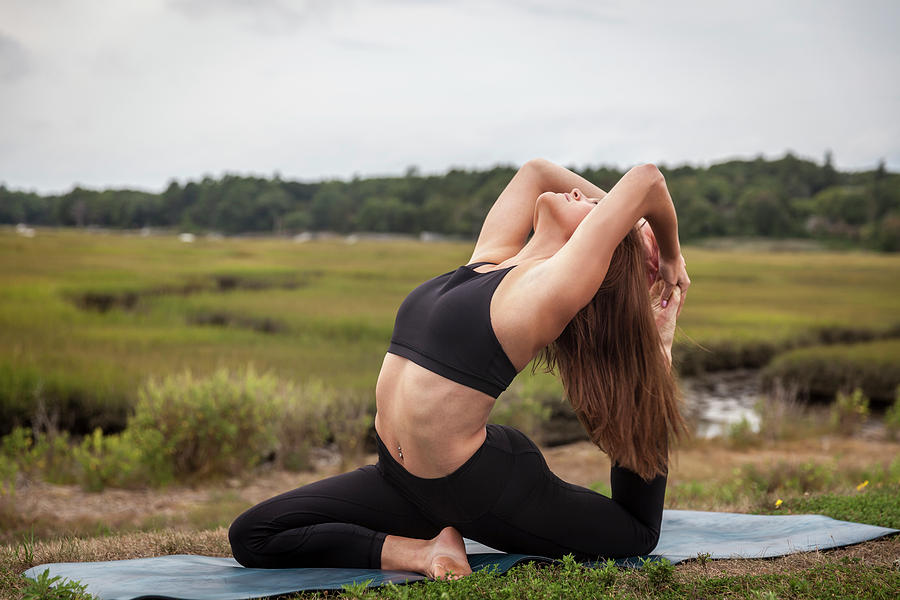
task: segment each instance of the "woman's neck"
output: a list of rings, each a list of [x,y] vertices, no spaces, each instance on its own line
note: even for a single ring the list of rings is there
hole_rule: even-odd
[[[516,264],[520,264],[524,262],[539,262],[547,259],[551,257],[564,246],[567,240],[557,233],[553,232],[548,232],[539,227],[525,245],[510,261]]]

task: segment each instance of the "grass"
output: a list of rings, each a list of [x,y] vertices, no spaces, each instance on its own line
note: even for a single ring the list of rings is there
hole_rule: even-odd
[[[779,509],[770,508],[759,512],[763,514],[825,514],[836,519],[900,529],[900,511],[896,509],[898,494],[900,490],[900,481],[892,485],[878,485],[864,493],[854,492],[796,496],[781,504]]]
[[[327,598],[466,598],[470,597],[519,598],[597,597],[602,598],[758,597],[845,598],[892,598],[888,591],[897,589],[900,560],[900,535],[844,548],[797,554],[775,559],[711,561],[699,553],[697,559],[667,569],[652,565],[649,570],[599,568],[591,571],[570,563],[545,566],[525,565],[503,576],[482,573],[458,582],[431,582],[369,590],[358,588],[338,593],[310,593],[294,596],[296,600]],[[838,437],[829,440],[814,438],[773,442],[755,450],[732,450],[724,440],[698,440],[695,447],[683,448],[674,464],[666,499],[666,507],[768,514],[818,514],[900,529],[900,463],[895,444]],[[105,521],[62,526],[54,533],[51,523],[35,524],[33,529],[23,529],[5,546],[0,545],[0,597],[21,597],[23,582],[17,575],[30,566],[51,562],[109,560],[182,553],[229,556],[225,526],[249,504],[238,481],[224,485],[190,492],[205,499],[192,506],[178,502],[178,509],[139,521],[115,523],[103,508],[96,515]],[[118,490],[80,501],[105,507],[107,501],[124,493]],[[155,500],[134,490],[134,501],[149,508]],[[46,489],[38,495],[45,500],[72,497]],[[288,474],[278,485],[292,486],[296,480]],[[585,459],[571,448],[565,452],[579,462]],[[603,480],[590,487],[609,493]],[[589,472],[605,469],[596,462]],[[169,498],[175,490],[159,491]]]
[[[64,230],[40,230],[32,240],[16,236],[9,228],[0,230],[0,428],[30,420],[38,404],[63,428],[86,434],[98,425],[106,430],[121,428],[142,380],[190,369],[202,375],[223,367],[238,369],[250,364],[296,382],[315,377],[338,389],[371,390],[390,336],[395,310],[406,294],[421,281],[467,261],[472,245],[452,242],[361,241],[352,245],[336,239],[299,244],[275,238],[205,240],[186,245],[172,236],[149,237]],[[862,253],[734,251],[688,248],[684,249],[694,284],[682,316],[675,354],[681,373],[743,365],[760,366],[782,350],[815,343],[867,339],[897,333],[896,298],[900,292],[900,256]],[[519,381],[533,378],[526,368]]]
[[[770,385],[779,380],[792,382],[802,395],[818,397],[834,397],[834,390],[852,390],[858,387],[869,397],[884,400],[893,400],[896,386],[900,380],[900,338],[861,343],[814,346],[792,350],[779,355],[763,370],[763,381]]]
[[[811,552],[770,559],[712,561],[700,553],[696,560],[674,566],[659,562],[645,564],[642,569],[620,569],[606,564],[590,569],[569,560],[547,566],[528,564],[517,567],[502,576],[485,571],[452,583],[438,581],[370,589],[358,584],[339,593],[307,593],[291,596],[298,600],[329,598],[389,598],[408,599],[477,598],[700,598],[893,598],[900,587],[900,536],[893,537],[823,552]],[[21,598],[30,585],[17,574],[32,566],[49,562],[106,560],[181,553],[229,555],[224,528],[198,532],[168,531],[116,534],[92,538],[66,538],[44,541],[27,538],[0,549],[0,596]],[[781,506],[794,506],[798,512],[815,512],[841,519],[849,518],[886,526],[900,524],[900,505],[896,501],[900,480],[878,489],[865,488],[852,495],[821,494],[788,498]]]

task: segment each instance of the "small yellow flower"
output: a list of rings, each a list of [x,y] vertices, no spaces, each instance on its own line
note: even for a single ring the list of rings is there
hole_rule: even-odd
[[[869,480],[866,480],[856,486],[857,491],[861,491],[864,488],[869,484]]]
[[[777,499],[775,503],[775,508],[779,508],[783,502],[783,500],[781,499]]]

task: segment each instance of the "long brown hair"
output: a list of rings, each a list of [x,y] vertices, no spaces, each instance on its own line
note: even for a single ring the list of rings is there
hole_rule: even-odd
[[[648,481],[656,475],[667,473],[669,444],[686,434],[687,428],[678,406],[677,387],[662,348],[652,309],[645,271],[645,251],[638,229],[632,229],[614,251],[605,278],[591,302],[572,319],[559,337],[542,351],[535,366],[545,364],[548,371],[558,370],[571,405],[591,440],[617,464],[627,467]]]

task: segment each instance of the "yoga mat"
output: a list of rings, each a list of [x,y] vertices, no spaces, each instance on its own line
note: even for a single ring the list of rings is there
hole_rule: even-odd
[[[822,515],[751,515],[747,514],[682,510],[664,510],[660,539],[652,555],[666,558],[674,563],[697,557],[698,553],[709,553],[711,558],[769,558],[803,551],[820,550],[853,544],[896,533],[900,530],[838,520]]]
[[[105,600],[133,600],[141,598],[169,598],[181,600],[242,600],[310,590],[332,590],[369,580],[373,586],[422,580],[421,575],[396,571],[353,569],[298,568],[269,570],[244,568],[231,558],[176,555],[151,558],[101,562],[44,564],[27,570],[24,576],[34,578],[48,568],[51,575],[79,581],[87,585],[87,591]],[[660,539],[650,558],[666,558],[675,564],[708,552],[710,558],[758,558],[778,556],[800,551],[819,550],[852,544],[896,533],[898,530],[836,520],[819,515],[749,515],[733,513],[665,510]],[[466,541],[472,570],[495,567],[501,574],[520,562],[531,560],[549,561],[542,557],[499,553],[476,542]],[[641,556],[618,560],[619,565],[638,566]]]

